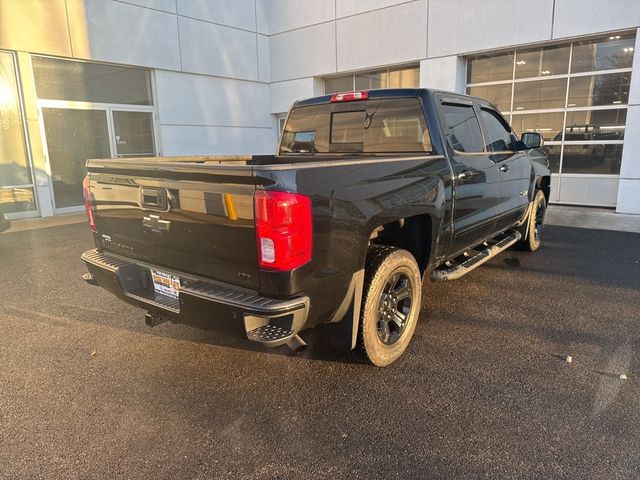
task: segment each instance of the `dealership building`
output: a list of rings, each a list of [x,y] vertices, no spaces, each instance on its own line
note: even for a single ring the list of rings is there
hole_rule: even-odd
[[[640,0],[43,0],[0,0],[0,208],[12,218],[49,216],[83,210],[82,183],[86,158],[273,153],[287,110],[294,100],[338,91],[393,87],[428,87],[473,94],[493,101],[518,132],[537,131],[543,135],[553,174],[551,199],[553,203],[616,208],[617,213],[640,213]]]

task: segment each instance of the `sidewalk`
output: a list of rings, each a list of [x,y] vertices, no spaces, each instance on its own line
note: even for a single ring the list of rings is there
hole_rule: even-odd
[[[43,228],[55,227],[59,226],[86,222],[86,215],[83,211],[82,213],[78,213],[59,215],[54,217],[38,218],[18,220],[12,220],[10,228],[4,233],[10,233]]]
[[[546,224],[551,225],[574,227],[581,228],[620,231],[640,233],[640,215],[621,214],[617,213],[612,209],[589,207],[583,207],[560,205],[549,205],[546,216]]]

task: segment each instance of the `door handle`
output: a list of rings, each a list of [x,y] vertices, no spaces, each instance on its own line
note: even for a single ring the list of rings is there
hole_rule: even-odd
[[[509,165],[505,164],[504,164],[500,166],[499,169],[502,172],[507,172],[509,169]]]
[[[472,175],[473,174],[469,171],[463,171],[456,176],[457,180],[462,181],[463,181],[471,177]]]

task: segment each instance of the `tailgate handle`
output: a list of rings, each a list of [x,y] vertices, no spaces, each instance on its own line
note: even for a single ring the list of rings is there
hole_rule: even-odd
[[[165,188],[140,187],[140,201],[143,208],[162,211],[169,211],[168,198],[168,194]]]

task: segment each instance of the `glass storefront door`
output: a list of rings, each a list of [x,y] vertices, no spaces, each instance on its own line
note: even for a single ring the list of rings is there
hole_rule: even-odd
[[[149,111],[142,111],[118,109],[109,107],[93,108],[42,106],[42,117],[50,171],[54,206],[57,214],[78,210],[84,204],[82,182],[86,174],[86,160],[93,158],[152,156],[156,154],[153,130],[153,113]]]
[[[86,174],[85,161],[91,158],[105,158],[111,156],[107,115],[107,110],[90,110],[55,108],[42,108],[42,114],[44,125],[54,199],[56,210],[83,205],[83,198],[82,181]]]
[[[81,211],[84,204],[82,181],[86,174],[86,159],[96,158],[155,156],[154,111],[151,84],[151,71],[141,68],[38,56],[31,57],[43,137],[47,153],[47,173],[50,178],[51,187],[46,201],[50,201],[56,213]]]

